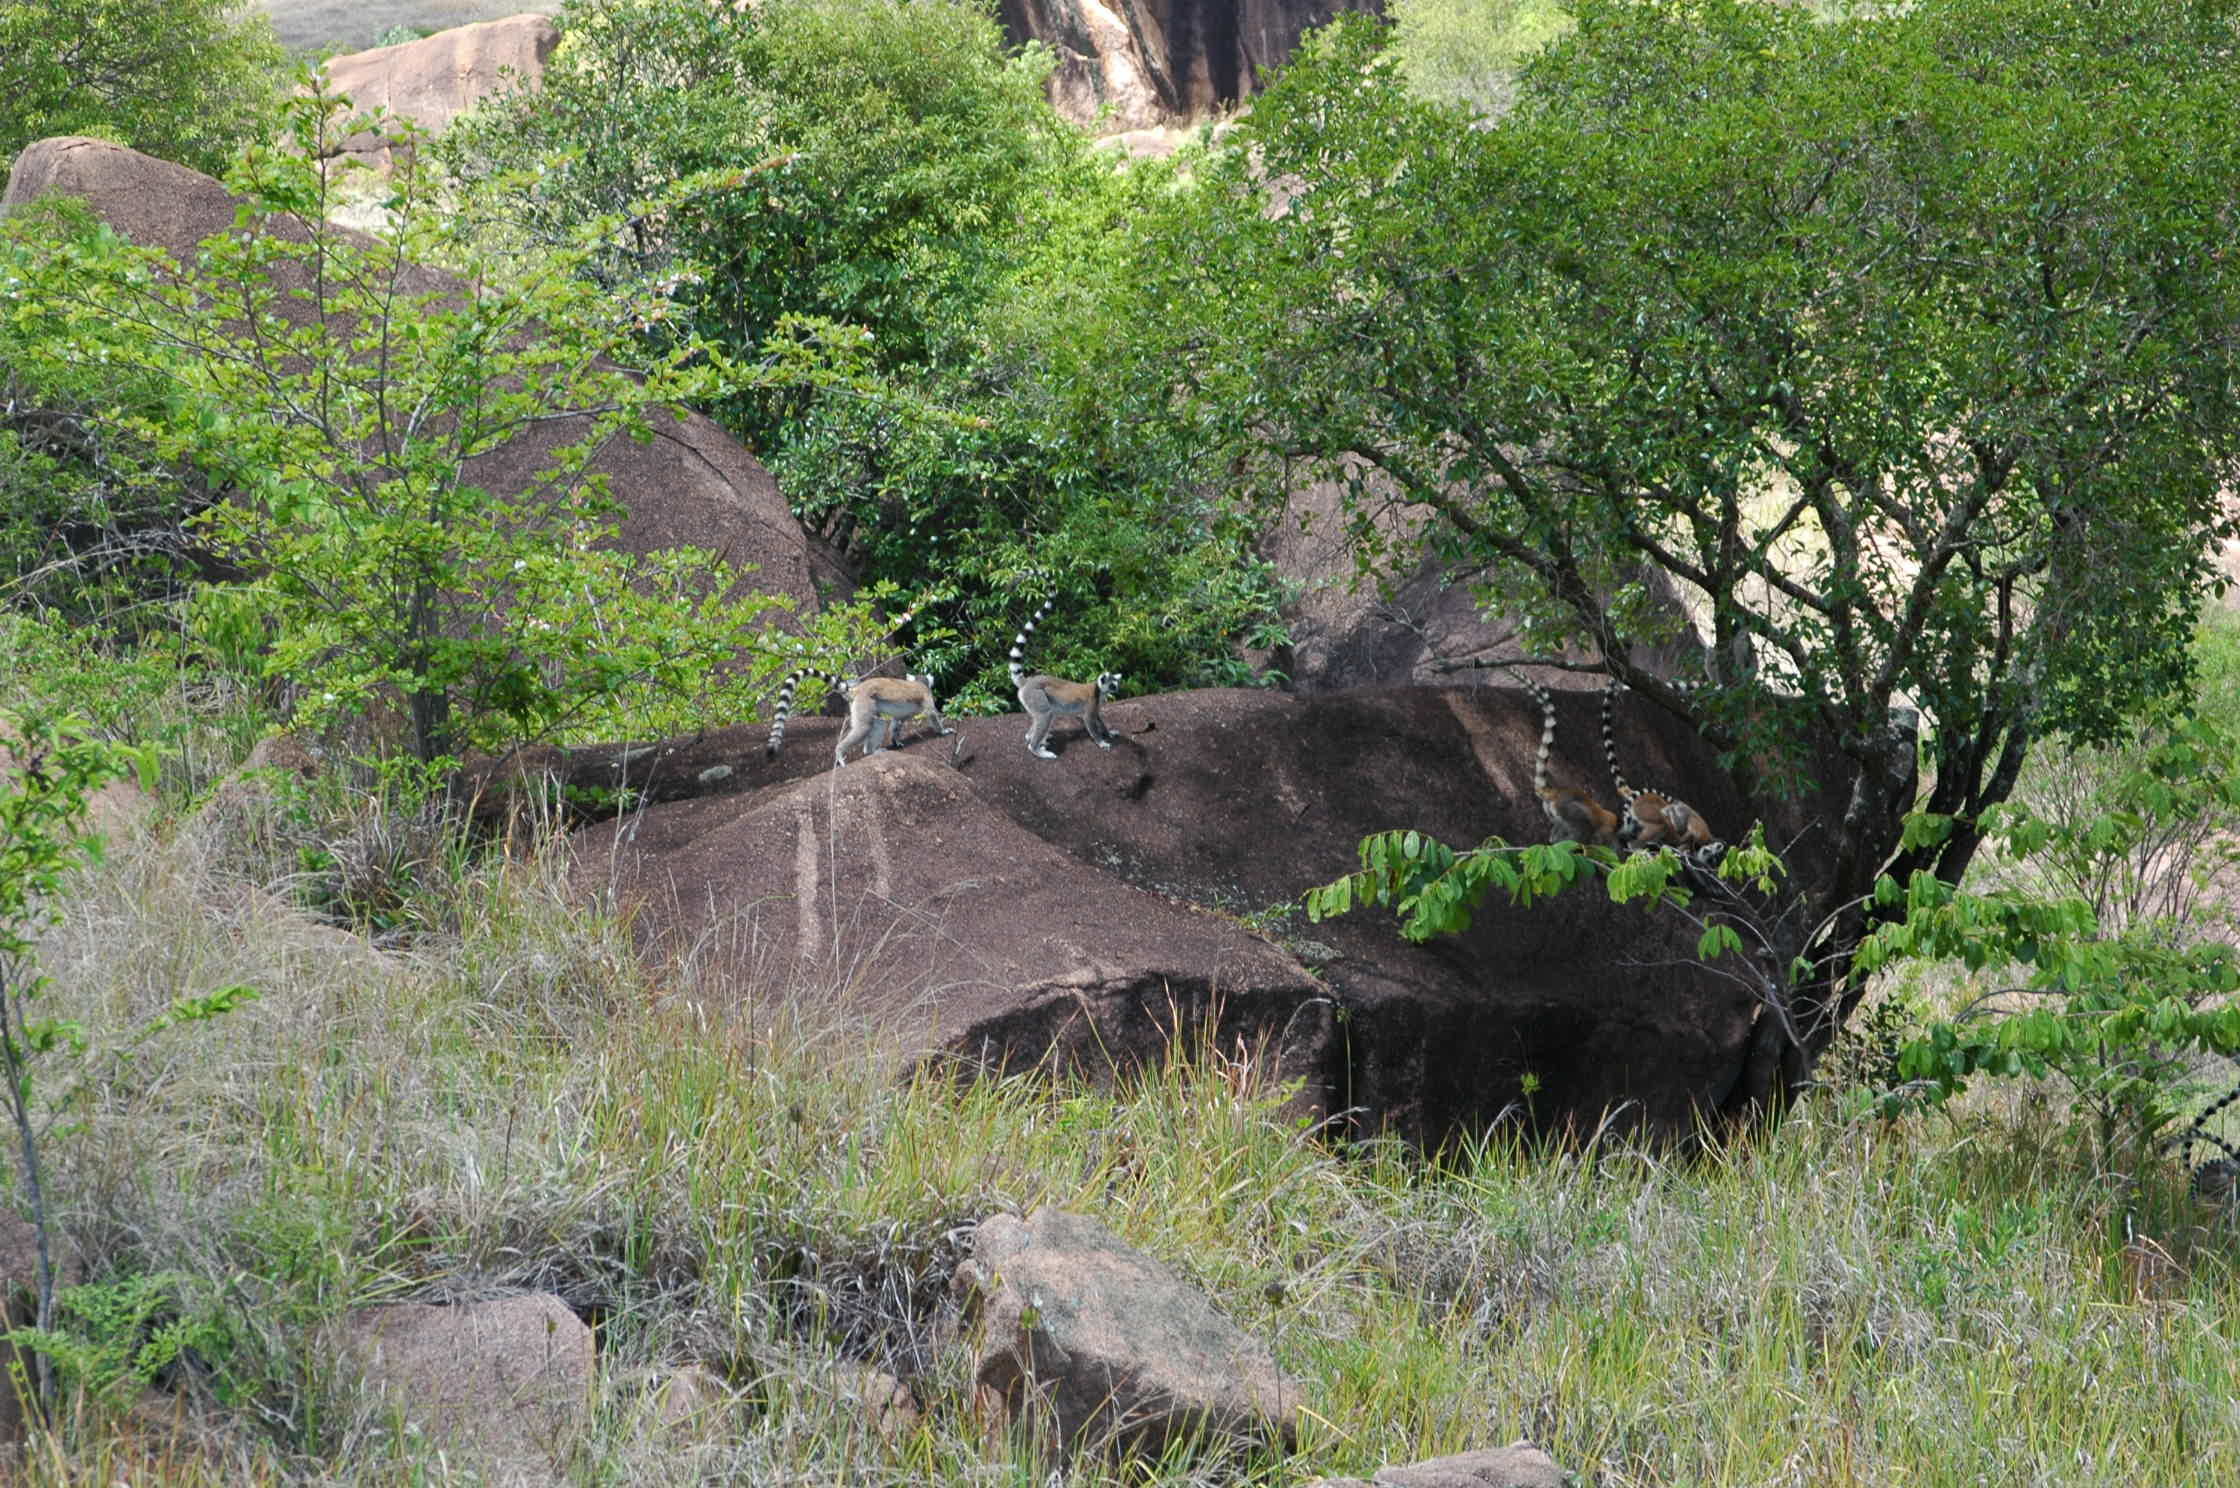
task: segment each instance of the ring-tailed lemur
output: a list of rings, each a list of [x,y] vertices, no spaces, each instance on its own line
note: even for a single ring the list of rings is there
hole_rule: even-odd
[[[2240,1154],[2231,1143],[2206,1130],[2210,1120],[2240,1099],[2240,1084],[2198,1113],[2189,1124],[2180,1142],[2180,1163],[2189,1167],[2189,1182],[2198,1196],[2229,1200],[2240,1187]],[[2192,1150],[2197,1141],[2215,1147],[2224,1155],[2192,1165]]]
[[[1118,673],[1101,673],[1093,683],[1079,683],[1041,674],[1028,674],[1024,666],[1025,644],[1037,625],[1057,603],[1054,598],[1045,601],[1015,637],[1009,655],[1009,673],[1021,703],[1031,719],[1025,738],[1029,752],[1043,759],[1058,757],[1044,743],[1053,724],[1060,715],[1080,718],[1087,733],[1102,748],[1112,748],[1113,736],[1101,718],[1101,702],[1116,693],[1122,679]]]
[[[899,746],[899,738],[904,725],[921,714],[929,716],[938,735],[954,734],[940,714],[932,689],[933,677],[913,674],[904,679],[874,677],[852,682],[820,669],[803,667],[788,675],[780,690],[776,715],[766,747],[766,757],[774,758],[780,753],[797,686],[803,676],[818,676],[848,698],[848,727],[834,747],[835,768],[845,765],[847,749],[865,739],[864,755]]]
[[[1659,792],[1634,790],[1622,775],[1615,738],[1614,700],[1623,683],[1612,677],[1602,691],[1601,718],[1604,753],[1624,812],[1618,833],[1620,844],[1629,847],[1671,846],[1693,861],[1714,863],[1725,847],[1702,816],[1686,803]]]
[[[1619,816],[1581,789],[1551,786],[1549,768],[1557,732],[1556,703],[1548,688],[1514,670],[1511,674],[1537,702],[1543,715],[1543,728],[1535,761],[1533,787],[1549,823],[1550,841],[1570,841],[1614,848],[1619,845]]]

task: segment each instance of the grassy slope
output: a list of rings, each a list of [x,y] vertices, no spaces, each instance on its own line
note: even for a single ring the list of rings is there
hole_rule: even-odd
[[[1814,1109],[1764,1141],[1692,1162],[1634,1153],[1533,1155],[1502,1144],[1429,1166],[1390,1149],[1335,1153],[1296,1128],[1252,1066],[1213,1058],[1119,1096],[1025,1082],[965,1090],[883,1081],[862,1056],[869,1034],[837,1026],[832,985],[708,986],[691,965],[651,975],[616,927],[569,906],[550,854],[510,866],[432,863],[405,877],[380,917],[414,932],[389,953],[308,920],[271,891],[380,878],[381,863],[425,840],[371,802],[330,802],[164,826],[90,872],[48,950],[52,1003],[99,1031],[128,1025],[175,995],[247,980],[263,1000],[220,1022],[171,1030],[130,1061],[95,1061],[94,1093],[49,1140],[64,1227],[101,1276],[170,1271],[185,1314],[223,1320],[162,1420],[89,1398],[34,1453],[30,1482],[446,1481],[428,1453],[329,1395],[306,1328],[346,1305],[552,1287],[600,1319],[608,1384],[581,1459],[587,1482],[1040,1483],[1028,1461],[975,1435],[955,1357],[936,1341],[961,1225],[990,1210],[1057,1202],[1096,1214],[1200,1283],[1303,1383],[1308,1418],[1301,1455],[1258,1472],[1274,1484],[1529,1437],[1600,1484],[2212,1482],[2240,1445],[2231,1217],[2196,1207],[2167,1174],[2132,1184],[2095,1172],[2028,1113],[1889,1127]],[[707,1363],[739,1391],[718,1417],[678,1438],[647,1435],[639,1366]],[[855,1358],[914,1373],[933,1409],[919,1429],[883,1441],[845,1391]],[[1183,1463],[1129,1482],[1234,1482]],[[304,855],[311,817],[320,840],[355,846]]]

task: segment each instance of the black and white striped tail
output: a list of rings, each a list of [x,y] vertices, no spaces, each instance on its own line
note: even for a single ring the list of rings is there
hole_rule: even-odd
[[[847,691],[849,684],[835,675],[816,668],[802,667],[789,674],[780,688],[775,718],[766,745],[766,758],[776,758],[781,752],[787,723],[794,704],[796,689],[802,677],[812,676],[822,679],[838,690]]]
[[[1614,705],[1615,696],[1624,684],[1613,677],[1603,687],[1601,703],[1601,732],[1606,759],[1618,796],[1629,808],[1638,792],[1629,786],[1622,774],[1615,738]]]
[[[1038,624],[1054,607],[1056,600],[1054,596],[1045,601],[1015,637],[1009,655],[1009,672],[1014,689],[1022,685],[1027,675],[1024,663],[1026,643]]]
[[[1549,767],[1557,732],[1556,706],[1550,691],[1535,680],[1519,672],[1505,668],[1536,702],[1543,713],[1543,727],[1534,769],[1534,788],[1536,795],[1548,790]]]

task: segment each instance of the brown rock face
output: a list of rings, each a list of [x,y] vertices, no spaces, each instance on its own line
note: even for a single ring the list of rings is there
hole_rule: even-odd
[[[820,579],[829,586],[840,578],[837,565],[810,545],[767,472],[736,441],[700,415],[687,413],[681,420],[658,420],[651,441],[611,440],[595,463],[624,512],[617,547],[638,554],[686,544],[720,553],[756,589],[792,596],[803,610],[816,606]],[[236,202],[220,183],[193,171],[111,144],[83,137],[37,141],[18,156],[0,204],[0,213],[47,194],[81,197],[116,231],[140,243],[161,247],[184,263],[204,239],[232,229]],[[499,493],[519,492],[546,463],[552,450],[582,437],[580,420],[544,422],[469,464],[475,482]],[[410,270],[414,291],[439,290],[455,281],[433,270]],[[282,313],[308,318],[318,307],[306,293],[281,301]]]
[[[1410,946],[1381,911],[1311,925],[1295,915],[1278,932],[1316,971],[1191,903],[1245,912],[1277,907],[1357,866],[1357,842],[1374,831],[1416,826],[1454,844],[1543,841],[1545,825],[1530,789],[1541,715],[1522,689],[1397,687],[1303,697],[1225,689],[1118,700],[1105,711],[1119,744],[1100,751],[1070,724],[1052,735],[1057,761],[1027,755],[1021,717],[953,719],[963,738],[918,740],[899,754],[829,770],[834,719],[798,718],[780,762],[763,761],[760,730],[735,729],[634,754],[626,784],[654,807],[579,835],[582,885],[640,904],[640,933],[728,967],[731,985],[826,986],[840,1016],[900,1020],[906,1046],[1030,1063],[1043,1055],[1137,1065],[1161,1058],[1178,1009],[1187,1028],[1218,1001],[1221,1039],[1267,1040],[1283,1074],[1303,1079],[1312,1104],[1353,1113],[1360,1126],[1435,1143],[1511,1112],[1542,1130],[1590,1130],[1610,1112],[1619,1127],[1682,1135],[1720,1105],[1740,1073],[1755,1006],[1745,992],[1695,963],[1695,930],[1673,915],[1614,905],[1590,885],[1525,911],[1490,897],[1469,934]],[[1627,696],[1616,716],[1629,776],[1679,793],[1734,838],[1755,818],[1702,741],[1654,706]],[[1593,693],[1560,694],[1556,776],[1608,795]],[[1772,841],[1784,842],[1821,807],[1809,802],[1769,812]],[[1817,872],[1808,837],[1790,862],[1802,882]]]
[[[1299,595],[1284,612],[1293,639],[1287,653],[1275,659],[1299,691],[1319,691],[1411,682],[1443,686],[1478,681],[1506,686],[1508,679],[1495,672],[1465,669],[1491,662],[1513,662],[1525,654],[1511,621],[1484,614],[1462,575],[1434,556],[1421,559],[1393,577],[1385,594],[1367,580],[1356,584],[1356,566],[1345,531],[1339,484],[1321,481],[1292,493],[1289,509],[1266,529],[1262,550],[1283,577],[1299,586]],[[1684,675],[1699,644],[1664,576],[1650,571],[1642,577],[1665,601],[1681,633],[1674,641],[1635,658],[1660,676]],[[1401,506],[1380,524],[1402,541],[1410,539],[1428,512]],[[1551,674],[1542,680],[1557,688],[1582,685]]]
[[[976,791],[1029,830],[1077,857],[1193,900],[1257,907],[1279,905],[1358,866],[1357,842],[1374,831],[1416,826],[1459,848],[1497,834],[1512,842],[1544,841],[1544,822],[1530,788],[1541,715],[1521,688],[1399,688],[1300,697],[1215,689],[1122,701],[1106,711],[1123,744],[1109,753],[1072,743],[1058,763],[1032,760],[1001,726],[962,768]],[[1329,1075],[1365,1125],[1434,1142],[1512,1111],[1545,1128],[1590,1129],[1610,1111],[1619,1126],[1680,1133],[1717,1106],[1737,1075],[1753,1008],[1741,991],[1695,964],[1694,932],[1674,917],[1616,905],[1585,885],[1553,901],[1520,911],[1495,894],[1481,904],[1471,932],[1418,946],[1400,941],[1387,914],[1362,911],[1293,932],[1328,949],[1316,968],[1344,1008],[1343,1066]],[[1616,716],[1629,777],[1674,789],[1731,837],[1754,817],[1701,740],[1657,708],[1627,696]],[[1607,793],[1594,694],[1560,694],[1557,777]]]
[[[321,65],[333,90],[350,98],[356,110],[385,109],[391,114],[412,121],[431,134],[440,133],[452,120],[481,100],[509,86],[535,86],[560,35],[547,15],[527,13],[453,28],[416,41],[333,57]],[[346,150],[387,164],[386,140],[361,137],[348,142]]]
[[[563,1463],[588,1413],[593,1365],[592,1333],[558,1297],[539,1294],[450,1307],[404,1304],[360,1310],[341,1319],[330,1336],[335,1353],[384,1409],[448,1446],[456,1459],[465,1459],[490,1482],[516,1488],[564,1482]]]
[[[1054,49],[1060,61],[1050,88],[1059,111],[1079,123],[1113,129],[1133,129],[1207,117],[1259,90],[1261,70],[1278,66],[1289,57],[1303,32],[1348,9],[1382,13],[1381,0],[1104,0],[1000,0],[999,17],[1012,41],[1039,40]]]
[[[1215,1020],[1220,1041],[1272,1042],[1287,1068],[1309,1076],[1329,1068],[1329,1012],[1316,981],[1289,957],[1225,920],[1128,885],[1014,825],[946,764],[948,740],[936,738],[744,796],[720,796],[659,806],[578,834],[579,884],[635,907],[638,929],[655,948],[716,958],[719,984],[805,989],[831,1000],[842,1021],[889,1029],[904,1057],[944,1054],[976,1066],[1026,1068],[1048,1058],[1092,1074],[1156,1065],[1176,1034]],[[829,761],[832,720],[810,719],[790,743],[781,768],[793,774]],[[758,738],[734,729],[741,783],[769,780]]]
[[[974,1383],[1008,1420],[1032,1422],[1040,1439],[1065,1449],[1158,1455],[1178,1441],[1213,1450],[1293,1440],[1299,1389],[1280,1374],[1269,1351],[1222,1316],[1205,1297],[1090,1218],[1045,1208],[1023,1220],[1001,1214],[980,1224],[971,1260],[959,1274],[974,1342]]]

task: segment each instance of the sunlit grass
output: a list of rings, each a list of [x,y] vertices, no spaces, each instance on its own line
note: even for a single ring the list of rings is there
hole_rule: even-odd
[[[594,1483],[1042,1484],[1033,1456],[974,1417],[947,1284],[979,1217],[1052,1203],[1094,1215],[1207,1291],[1298,1383],[1301,1450],[1290,1460],[1145,1464],[1109,1480],[1137,1484],[1291,1483],[1526,1438],[1601,1484],[2207,1483],[2240,1446],[2232,1216],[2195,1201],[2176,1171],[2100,1172],[2048,1104],[1882,1124],[1815,1102],[1775,1131],[1699,1153],[1535,1147],[1511,1131],[1436,1157],[1384,1143],[1338,1146],[1298,1115],[1248,1050],[1204,1049],[1116,1090],[1031,1075],[966,1084],[904,1064],[845,1008],[846,959],[826,978],[642,964],[625,925],[586,906],[559,847],[426,854],[399,882],[382,950],[302,907],[295,844],[256,814],[330,811],[350,834],[387,833],[378,797],[341,806],[272,799],[210,829],[163,816],[87,873],[45,951],[50,1003],[95,1035],[88,1087],[49,1137],[58,1226],[92,1279],[169,1272],[183,1307],[225,1321],[223,1357],[198,1358],[137,1405],[77,1398],[23,1456],[24,1482],[468,1482],[336,1389],[316,1329],[351,1306],[553,1290],[598,1323],[602,1382],[574,1473]],[[262,995],[228,1018],[170,1030],[127,1059],[97,1051],[175,996],[242,982]],[[659,1382],[688,1365],[721,1382],[709,1410],[684,1428],[657,1425]],[[896,1424],[863,1404],[867,1367],[907,1381],[922,1415]]]

